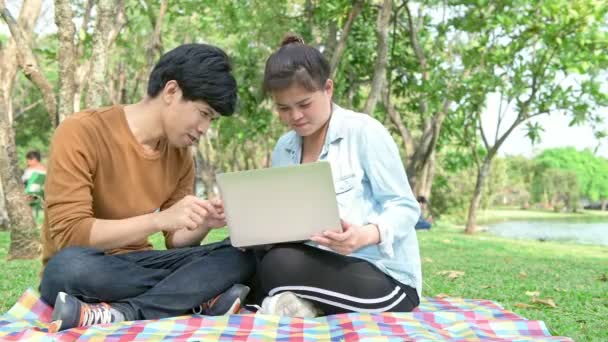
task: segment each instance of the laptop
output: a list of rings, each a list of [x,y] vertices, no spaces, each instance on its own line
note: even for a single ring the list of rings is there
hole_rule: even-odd
[[[278,243],[310,240],[311,236],[327,230],[342,231],[330,165],[327,161],[289,166],[218,174],[216,178],[224,204],[224,209],[232,245],[236,247],[247,247]]]

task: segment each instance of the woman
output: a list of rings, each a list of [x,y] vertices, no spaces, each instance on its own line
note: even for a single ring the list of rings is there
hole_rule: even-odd
[[[332,102],[333,82],[329,77],[329,63],[317,49],[307,45],[296,35],[287,35],[280,48],[269,57],[266,63],[263,88],[272,97],[280,117],[292,130],[281,137],[275,147],[272,157],[272,166],[282,166],[319,161],[328,161],[331,165],[343,229],[341,233],[326,231],[310,238],[311,242],[304,244],[284,244],[273,247],[261,259],[258,272],[261,289],[267,296],[262,303],[261,313],[304,317],[350,312],[408,312],[418,306],[421,287],[421,276],[419,250],[414,226],[419,216],[419,207],[410,189],[397,146],[388,132],[378,121],[369,116],[341,108]]]

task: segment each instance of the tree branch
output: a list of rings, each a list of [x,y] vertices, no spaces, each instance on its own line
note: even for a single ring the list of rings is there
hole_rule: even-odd
[[[19,64],[26,77],[36,85],[42,93],[46,109],[52,124],[56,125],[57,107],[52,85],[41,71],[35,57],[23,31],[10,12],[5,6],[4,1],[0,4],[0,15],[7,24],[18,49],[17,50]]]
[[[74,73],[75,65],[75,57],[74,53],[75,49],[74,43],[75,27],[73,23],[73,12],[69,0],[55,0],[55,22],[58,29],[59,48],[58,51],[59,73],[59,94],[58,121],[62,121],[74,112],[75,82],[75,77]],[[85,22],[87,19],[88,13],[85,13]],[[91,6],[90,1],[86,6]]]
[[[349,35],[355,20],[362,10],[364,2],[360,0],[356,0],[354,3],[342,30],[340,40],[337,45],[335,51],[333,51],[330,64],[330,69],[331,71],[330,78],[333,79],[335,78],[338,67],[347,44],[347,39]]]
[[[378,42],[378,50],[375,64],[371,90],[364,107],[364,112],[371,115],[373,112],[381,92],[381,89],[384,85],[386,78],[386,70],[388,62],[388,29],[392,11],[392,0],[384,0],[378,15],[378,20],[376,34]]]
[[[84,43],[85,39],[83,38],[87,35],[87,30],[91,16],[91,12],[94,4],[94,0],[87,0],[85,6],[85,10],[82,24],[78,32],[79,32],[77,54],[74,60],[79,60],[84,54]],[[69,18],[73,18],[72,14]],[[61,0],[62,3],[66,1]],[[72,12],[70,7],[69,11]],[[69,6],[69,1],[67,5]]]

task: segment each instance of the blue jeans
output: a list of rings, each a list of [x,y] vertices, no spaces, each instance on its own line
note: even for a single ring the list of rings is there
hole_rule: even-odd
[[[223,292],[234,284],[249,281],[255,270],[255,259],[250,253],[241,251],[231,246],[228,240],[202,246],[162,250],[141,251],[115,255],[107,255],[101,250],[92,248],[70,247],[60,251],[50,259],[43,273],[40,289],[42,297],[47,303],[54,304],[58,292],[63,291],[85,302],[107,302],[122,312],[127,320],[154,319],[181,315]]]

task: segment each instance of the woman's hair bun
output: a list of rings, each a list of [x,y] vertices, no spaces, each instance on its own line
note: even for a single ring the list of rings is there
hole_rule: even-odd
[[[303,38],[298,35],[294,33],[287,33],[282,40],[281,45],[281,47],[291,44],[305,44]]]

